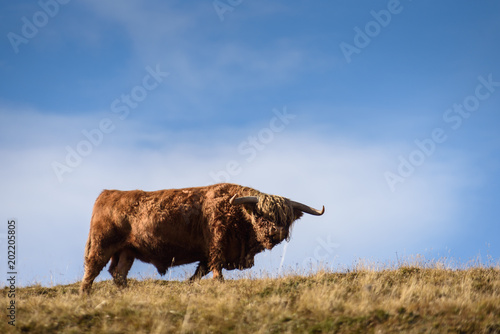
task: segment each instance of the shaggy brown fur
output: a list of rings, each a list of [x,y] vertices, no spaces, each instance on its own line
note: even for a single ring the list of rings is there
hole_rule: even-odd
[[[111,258],[109,270],[118,286],[126,286],[126,277],[135,259],[153,264],[161,275],[165,274],[169,267],[198,262],[200,263],[191,279],[201,278],[213,270],[214,278],[222,279],[222,269],[242,269],[252,267],[255,255],[265,249],[270,249],[288,237],[292,222],[302,217],[302,211],[292,208],[289,200],[280,196],[268,195],[251,188],[238,185],[225,183],[202,187],[163,190],[148,192],[138,190],[130,191],[104,190],[97,199],[94,206],[90,226],[90,230],[85,252],[85,271],[80,290],[88,293],[94,280]],[[231,205],[230,200],[233,195],[240,197],[247,196],[258,196],[260,201],[256,204]]]

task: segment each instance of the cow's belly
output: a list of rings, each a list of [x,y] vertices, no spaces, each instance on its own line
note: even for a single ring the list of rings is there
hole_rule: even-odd
[[[161,275],[165,274],[168,268],[193,263],[198,261],[205,260],[206,257],[202,250],[201,250],[196,247],[191,247],[181,246],[169,243],[163,243],[160,245],[155,245],[155,247],[148,247],[144,245],[140,247],[132,247],[134,255],[140,261],[153,264]]]

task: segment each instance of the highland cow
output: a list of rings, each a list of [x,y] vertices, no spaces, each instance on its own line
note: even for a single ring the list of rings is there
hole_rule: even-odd
[[[162,276],[170,267],[199,262],[196,270],[190,280],[198,279],[213,271],[213,279],[223,279],[222,270],[243,269],[252,267],[254,263],[254,255],[266,249],[270,249],[289,237],[292,223],[306,213],[314,215],[323,215],[324,207],[321,211],[280,196],[264,194],[254,189],[234,184],[223,183],[202,187],[163,190],[148,192],[137,190],[130,191],[104,190],[98,197],[94,205],[90,226],[90,230],[85,250],[85,271],[81,286],[81,293],[89,293],[93,282],[111,258],[109,270],[117,286],[126,286],[128,273],[135,259],[154,265]]]

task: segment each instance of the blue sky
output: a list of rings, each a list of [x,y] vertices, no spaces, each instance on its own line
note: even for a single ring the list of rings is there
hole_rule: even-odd
[[[12,2],[0,4],[0,174],[1,232],[4,244],[7,219],[18,219],[19,277],[22,283],[54,284],[78,281],[83,273],[83,253],[93,202],[102,189],[161,189],[205,185],[227,180],[327,209],[323,217],[305,217],[295,224],[291,241],[257,257],[254,272],[276,272],[281,268],[308,268],[310,263],[338,267],[352,264],[360,258],[376,262],[392,261],[399,257],[421,254],[429,258],[452,257],[464,262],[479,256],[499,258],[500,114],[500,4],[493,1],[367,1],[350,2],[260,1],[96,1],[41,0]],[[140,277],[155,273],[152,266],[135,263],[131,274]],[[173,270],[172,277],[188,276],[195,269],[189,266]]]

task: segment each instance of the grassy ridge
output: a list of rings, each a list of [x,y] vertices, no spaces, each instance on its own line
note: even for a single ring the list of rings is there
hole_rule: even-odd
[[[82,298],[78,294],[78,284],[50,287],[32,286],[18,289],[17,300],[18,305],[16,327],[14,332],[3,316],[0,325],[0,332],[65,333],[128,333],[211,332],[259,333],[304,332],[312,333],[333,332],[345,333],[360,332],[429,332],[500,333],[500,268],[471,268],[463,270],[428,269],[416,267],[402,267],[397,269],[379,271],[363,269],[342,273],[321,272],[311,276],[291,275],[283,278],[267,279],[243,279],[218,282],[207,279],[194,283],[158,280],[130,281],[129,288],[120,291],[109,280],[95,283],[91,297]],[[3,289],[0,298],[2,309],[8,304],[7,289]]]

